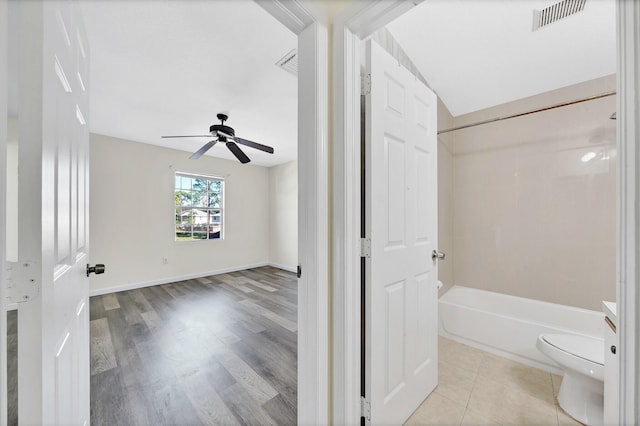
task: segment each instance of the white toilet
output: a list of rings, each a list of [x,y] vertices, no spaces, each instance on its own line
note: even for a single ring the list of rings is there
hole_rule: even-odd
[[[604,340],[591,337],[564,334],[540,334],[536,346],[544,354],[560,365],[564,373],[558,396],[558,402],[562,409],[577,420],[587,425],[603,425],[604,385]]]

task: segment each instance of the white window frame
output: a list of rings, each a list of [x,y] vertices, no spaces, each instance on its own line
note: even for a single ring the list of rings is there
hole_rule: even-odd
[[[181,171],[174,172],[173,187],[174,200],[175,198],[175,194],[177,190],[175,184],[175,178],[179,176],[183,177],[206,180],[209,181],[218,181],[221,185],[221,194],[220,207],[208,207],[186,206],[193,210],[220,210],[220,237],[218,238],[195,239],[183,240],[178,240],[176,235],[175,222],[175,211],[179,208],[184,209],[184,206],[179,206],[174,204],[174,242],[182,244],[182,243],[186,243],[206,241],[217,241],[224,240],[225,236],[225,225],[226,221],[225,212],[225,196],[226,190],[225,183],[225,179],[222,177],[214,175],[206,175],[198,173],[185,172]]]

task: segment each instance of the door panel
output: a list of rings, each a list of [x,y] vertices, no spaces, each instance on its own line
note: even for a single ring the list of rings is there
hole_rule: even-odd
[[[437,244],[436,143],[436,96],[376,44],[370,41],[367,45],[367,67],[371,77],[371,93],[366,96],[366,234],[371,238],[371,257],[366,260],[365,319],[365,367],[366,395],[371,405],[371,422],[375,424],[402,424],[437,385],[437,265],[432,261],[431,254]]]
[[[388,228],[388,240],[385,249],[390,250],[404,246],[405,230],[406,225],[404,212],[405,196],[404,189],[405,185],[404,166],[404,142],[385,134],[384,140],[385,146],[385,153],[384,164],[387,175],[387,217],[385,221]]]
[[[21,68],[20,96],[20,211],[30,213],[21,217],[19,259],[35,260],[34,264],[39,265],[40,292],[38,297],[20,305],[19,354],[19,418],[26,423],[73,425],[89,423],[89,351],[88,279],[85,272],[89,254],[88,239],[88,147],[89,143],[88,116],[88,46],[77,1],[34,0],[18,4],[21,11],[21,55],[41,58],[32,62],[30,73]],[[20,66],[25,67],[27,61],[21,59]],[[41,16],[41,20],[31,18]]]
[[[386,373],[385,400],[391,397],[400,389],[404,386],[404,373],[405,347],[404,343],[405,325],[403,313],[406,310],[404,305],[406,285],[405,281],[401,281],[385,286],[386,305],[385,320],[388,325],[385,338],[384,346],[386,351],[385,367]]]

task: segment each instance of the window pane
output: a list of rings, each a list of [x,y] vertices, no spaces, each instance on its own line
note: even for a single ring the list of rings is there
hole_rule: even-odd
[[[191,209],[183,209],[181,215],[181,224],[186,227],[190,228],[193,222],[192,211]]]
[[[176,241],[187,240],[218,239],[222,237],[222,191],[223,181],[199,176],[188,177],[176,174],[175,179],[175,236]]]
[[[206,192],[193,192],[192,195],[193,206],[202,207],[208,207],[208,193]]]
[[[191,186],[192,178],[181,176],[179,177],[180,181],[180,189],[189,190],[191,190]]]
[[[217,239],[221,237],[221,229],[220,225],[214,225],[216,226],[211,225],[209,231],[209,239]]]
[[[197,179],[193,179],[192,188],[195,192],[196,191],[202,192],[207,191],[207,180],[201,179],[195,178]]]
[[[201,210],[197,209],[193,209],[192,212],[192,219],[193,230],[197,230],[198,226],[200,228],[206,226],[207,222],[208,215],[206,211]]]
[[[211,223],[220,223],[221,219],[221,211],[217,209],[211,209],[210,212],[210,218]]]
[[[191,239],[192,228],[191,223],[191,214],[190,210],[182,209],[176,209],[176,240],[187,240]]]
[[[210,192],[209,197],[208,207],[221,207],[221,194],[217,193],[211,193]]]
[[[208,239],[208,227],[209,213],[207,210],[193,209],[193,239]]]
[[[220,238],[221,234],[221,215],[220,210],[210,210],[209,219],[209,238],[213,239]]]
[[[176,206],[189,206],[193,205],[192,200],[193,196],[192,192],[183,190],[178,190],[175,194],[175,202]]]

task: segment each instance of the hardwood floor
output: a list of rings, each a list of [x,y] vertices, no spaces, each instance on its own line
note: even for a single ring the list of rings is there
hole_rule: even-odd
[[[90,298],[91,368],[91,421],[93,425],[188,425],[207,424],[239,425],[296,424],[297,354],[297,281],[294,274],[270,267],[254,269]]]
[[[18,425],[18,380],[17,376],[18,362],[18,358],[17,354],[18,348],[17,332],[18,310],[12,310],[7,312],[7,396],[7,424],[11,426]]]

